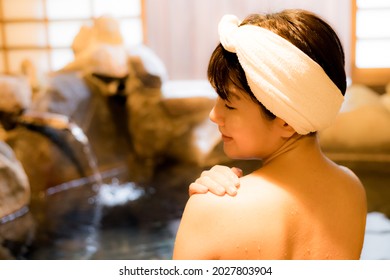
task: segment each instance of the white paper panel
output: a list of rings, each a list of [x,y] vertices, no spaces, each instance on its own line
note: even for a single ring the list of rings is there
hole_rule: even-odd
[[[357,67],[362,68],[390,68],[390,39],[385,40],[363,40],[357,41],[356,48],[356,63]]]
[[[9,51],[7,55],[10,69],[9,69],[11,73],[20,73],[20,66],[23,60],[28,59],[33,62],[33,63],[37,68],[39,73],[41,71],[46,72],[50,70],[48,53],[42,50],[11,50],[13,51]]]
[[[70,47],[75,37],[79,31],[82,25],[86,23],[85,21],[73,21],[71,22],[55,22],[51,23],[48,25],[49,37],[49,44],[53,47]]]
[[[359,8],[384,8],[386,7],[390,8],[390,1],[388,0],[356,0],[357,6]]]
[[[3,16],[5,20],[14,19],[43,19],[44,15],[43,0],[2,0],[3,4]]]
[[[69,49],[65,49],[63,50],[52,50],[50,54],[51,58],[51,68],[54,72],[55,71],[60,69],[70,62],[73,61],[74,57],[73,52]]]
[[[49,19],[69,19],[74,18],[72,19],[83,18],[89,18],[92,16],[91,0],[47,0],[47,13]],[[107,0],[106,2],[112,2]]]
[[[24,46],[22,47],[35,46],[45,46],[47,42],[46,37],[46,31],[44,23],[11,23],[5,25],[6,41],[8,47],[17,47]]]
[[[122,35],[123,36],[125,45],[130,46],[139,44],[143,42],[142,23],[141,19],[134,19],[130,20],[121,20],[120,23],[120,27]]]
[[[380,10],[364,10],[358,11],[356,21],[356,34],[358,38],[367,38],[390,37],[390,9],[388,10],[378,9]]]
[[[116,17],[135,16],[139,16],[141,13],[141,5],[140,0],[109,0],[111,1],[105,0],[95,0],[94,16],[109,15]]]

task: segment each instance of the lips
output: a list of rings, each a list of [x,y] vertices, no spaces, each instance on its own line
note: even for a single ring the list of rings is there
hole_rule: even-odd
[[[219,131],[221,134],[222,140],[224,141],[228,141],[233,139],[233,138],[228,136],[223,132],[221,127],[219,127]]]
[[[222,140],[225,142],[230,141],[234,138],[225,135],[222,133],[221,132]]]

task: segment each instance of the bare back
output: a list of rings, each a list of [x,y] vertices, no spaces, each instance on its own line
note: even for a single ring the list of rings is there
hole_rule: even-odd
[[[359,180],[351,171],[328,160],[313,161],[315,162],[304,162],[303,165],[267,167],[241,178],[241,186],[236,197],[225,196],[221,197],[211,194],[193,195],[188,202],[176,240],[174,258],[183,259],[359,259],[363,243],[366,214],[366,199],[364,189]]]
[[[359,259],[363,243],[366,213],[366,207],[364,190],[358,179],[351,172],[345,168],[329,165],[329,172],[323,171],[323,177],[312,174],[306,174],[304,186],[302,181],[287,172],[279,182],[274,181],[263,172],[258,172],[242,178],[240,192],[235,203],[240,204],[229,209],[235,209],[233,213],[229,213],[232,223],[234,218],[236,233],[232,233],[236,243],[230,250],[226,250],[219,257],[227,259]],[[229,238],[223,243],[228,244],[233,242]]]

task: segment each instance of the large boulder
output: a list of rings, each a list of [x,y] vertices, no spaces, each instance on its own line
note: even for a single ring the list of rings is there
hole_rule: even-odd
[[[388,93],[382,95],[366,86],[356,84],[349,87],[345,95],[345,100],[339,114],[332,125],[319,133],[321,145],[326,152],[361,153],[390,153],[390,114],[388,98]]]
[[[21,209],[29,204],[30,200],[30,188],[27,176],[22,166],[15,156],[11,148],[5,143],[0,140],[0,218],[7,216]]]

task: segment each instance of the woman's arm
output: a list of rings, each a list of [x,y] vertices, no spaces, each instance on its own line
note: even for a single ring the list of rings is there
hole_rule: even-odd
[[[189,189],[189,195],[206,193],[209,192],[221,196],[227,194],[231,196],[235,196],[240,183],[238,178],[242,177],[243,173],[241,169],[234,167],[230,168],[226,166],[216,165],[209,170],[203,171],[200,177],[194,182],[190,184]]]

